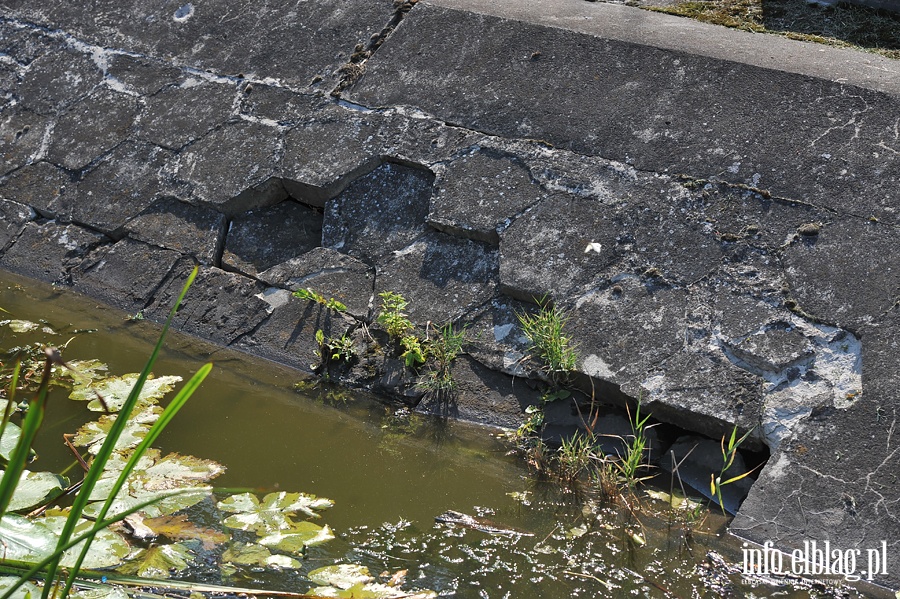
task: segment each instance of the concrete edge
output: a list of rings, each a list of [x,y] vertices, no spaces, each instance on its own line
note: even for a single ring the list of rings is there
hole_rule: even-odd
[[[824,79],[900,96],[900,62],[873,53],[795,40],[771,34],[759,34],[700,22],[690,19],[617,4],[579,0],[422,0],[426,4],[515,20],[628,42]]]

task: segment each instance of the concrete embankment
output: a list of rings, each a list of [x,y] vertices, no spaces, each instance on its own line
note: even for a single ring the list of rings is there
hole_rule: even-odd
[[[724,30],[622,7],[569,0],[506,3],[471,0],[235,4],[226,0],[155,6],[133,0],[93,3],[1,1],[0,6],[0,267],[80,291],[128,311],[161,320],[193,264],[201,264],[200,277],[177,323],[186,332],[307,370],[317,355],[316,333],[361,335],[382,291],[402,293],[414,322],[467,325],[467,354],[453,364],[459,390],[450,404],[424,399],[400,361],[372,354],[339,374],[346,382],[382,391],[429,410],[502,426],[518,426],[526,406],[539,401],[540,384],[526,384],[528,350],[517,317],[545,297],[568,312],[583,384],[611,404],[640,397],[657,418],[716,439],[734,429],[754,431],[748,445],[772,452],[731,527],[739,535],[790,550],[811,539],[828,540],[837,548],[886,549],[890,561],[876,580],[900,588],[897,409],[900,405],[900,213],[900,65],[877,56]],[[306,287],[347,304],[345,316],[289,294]]]

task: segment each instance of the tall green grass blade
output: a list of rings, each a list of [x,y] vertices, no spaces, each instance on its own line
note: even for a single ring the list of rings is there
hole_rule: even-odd
[[[59,540],[58,547],[66,544],[71,537],[93,490],[101,476],[109,458],[113,453],[116,445],[138,400],[141,391],[161,350],[167,332],[188,290],[199,272],[199,267],[195,266],[188,278],[179,296],[170,311],[155,347],[112,426],[106,439],[95,457],[90,469],[86,474],[82,484],[82,488],[74,500]],[[54,580],[58,574],[60,556],[48,564],[47,580]],[[48,599],[52,585],[48,584],[43,588],[42,599]]]
[[[168,405],[142,441],[133,452],[112,488],[103,506],[97,516],[97,520],[103,520],[108,512],[127,479],[140,459],[197,389],[212,369],[212,363],[207,363],[189,380]],[[92,533],[69,574],[61,596],[66,597],[79,572],[81,566],[87,554],[94,537]]]
[[[21,361],[17,359],[12,373],[10,385],[7,395],[7,402],[0,427],[0,432],[4,431],[7,423],[8,423],[15,408],[15,398],[21,367]]]
[[[6,513],[31,451],[31,447],[44,417],[46,406],[52,362],[50,351],[49,348],[39,390],[30,402],[18,442],[10,457],[8,464],[0,484],[0,516]]]

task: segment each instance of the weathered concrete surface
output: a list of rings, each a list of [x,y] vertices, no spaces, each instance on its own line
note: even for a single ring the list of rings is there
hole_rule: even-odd
[[[161,320],[194,262],[202,271],[175,324],[185,331],[349,384],[380,391],[425,411],[514,428],[548,388],[517,319],[543,297],[564,310],[579,357],[575,385],[603,406],[640,398],[656,418],[712,438],[752,430],[746,446],[773,452],[732,525],[743,537],[789,549],[811,538],[864,549],[889,541],[892,561],[878,582],[900,588],[898,489],[894,421],[898,407],[900,183],[900,65],[867,55],[715,30],[657,15],[573,0],[542,1],[498,2],[443,0],[396,5],[386,0],[238,5],[221,0],[181,6],[123,2],[53,4],[0,0],[0,267],[86,292],[125,310]],[[406,368],[396,345],[374,321],[381,291],[402,292],[421,335],[449,321],[466,328],[466,353],[452,365],[458,388],[448,396],[428,392],[417,384],[432,366]],[[323,363],[318,330],[330,344],[345,335],[357,354],[348,362]],[[290,294],[303,287],[347,305],[346,315]],[[546,411],[558,424],[575,425],[575,403],[559,403]]]

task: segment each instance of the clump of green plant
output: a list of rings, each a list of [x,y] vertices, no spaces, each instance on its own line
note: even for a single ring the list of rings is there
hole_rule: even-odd
[[[378,294],[382,301],[381,309],[376,321],[383,326],[390,337],[399,343],[403,350],[401,355],[407,367],[411,368],[424,363],[427,358],[427,348],[420,338],[414,333],[414,326],[404,311],[408,305],[408,301],[400,294],[388,291]]]
[[[389,291],[379,293],[382,302],[381,309],[377,318],[377,322],[383,326],[391,338],[397,340],[401,340],[414,328],[413,323],[409,320],[407,315],[403,312],[408,305],[408,301],[402,295]]]
[[[328,309],[338,312],[346,312],[348,308],[344,304],[332,297],[326,299],[324,296],[309,288],[303,288],[297,290],[292,293],[294,297],[305,300],[312,301],[324,306]]]
[[[525,408],[526,419],[518,428],[514,434],[515,441],[520,445],[527,440],[535,438],[542,428],[544,421],[544,415],[543,406],[539,405],[530,405]]]
[[[748,430],[744,435],[739,438],[737,436],[737,426],[735,425],[733,429],[726,448],[725,435],[723,435],[721,442],[721,446],[723,461],[722,467],[718,475],[711,473],[710,478],[710,489],[711,493],[717,500],[724,513],[725,510],[722,495],[722,487],[740,480],[750,475],[752,470],[748,471],[736,476],[723,481],[726,472],[733,464],[739,447],[749,436],[753,429]]]
[[[458,356],[465,341],[465,329],[455,330],[452,323],[448,323],[440,328],[433,327],[435,335],[429,340],[427,354],[433,361],[433,367],[426,375],[425,380],[421,383],[422,387],[430,391],[445,393],[452,391],[456,384],[453,378],[451,368],[452,363]]]
[[[323,330],[319,329],[315,333],[315,338],[320,350],[323,361],[338,361],[342,360],[348,362],[354,358],[356,354],[353,339],[345,333],[339,337],[330,336],[326,338]]]
[[[570,338],[563,331],[569,318],[556,307],[546,302],[542,302],[541,310],[536,314],[518,313],[517,317],[525,335],[532,345],[534,356],[541,361],[543,369],[551,380],[555,382],[563,381],[576,366],[577,358],[577,353],[573,346]]]
[[[589,477],[601,500],[609,500],[619,496],[619,492],[618,470],[615,460],[601,452],[594,451],[591,455],[593,463],[589,471]]]
[[[586,434],[576,433],[570,437],[562,439],[561,444],[557,452],[558,476],[564,483],[573,484],[585,472],[589,469],[594,457],[594,439],[592,434]]]
[[[627,439],[623,439],[625,446],[624,454],[615,464],[624,483],[629,489],[633,489],[639,482],[652,478],[648,476],[641,476],[640,471],[649,467],[645,461],[646,456],[649,445],[646,432],[649,428],[646,424],[651,415],[641,416],[641,402],[638,401],[633,418],[629,407],[628,412],[631,423],[632,433]]]
[[[424,364],[427,358],[427,350],[417,335],[413,334],[403,335],[400,341],[401,346],[404,350],[401,356],[404,360],[405,364],[408,368],[412,368],[420,364]]]

